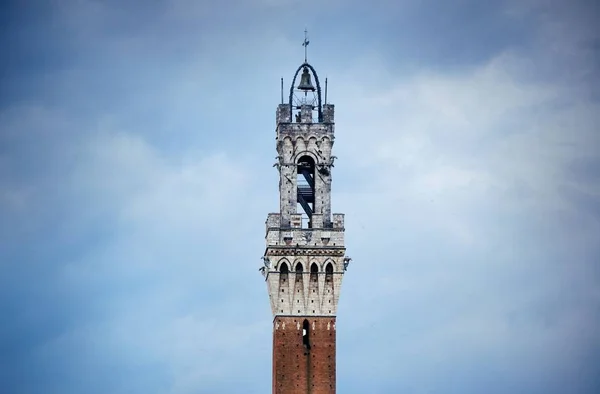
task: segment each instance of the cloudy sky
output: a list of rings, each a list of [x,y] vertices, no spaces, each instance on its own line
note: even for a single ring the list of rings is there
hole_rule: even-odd
[[[383,393],[490,394],[590,394],[600,392],[600,62],[599,5],[595,1],[523,0],[494,1],[190,0],[166,1],[34,0],[4,2],[0,11],[0,267],[0,388],[4,394],[58,394],[155,393],[159,394],[268,393],[271,388],[272,318],[265,284],[260,272],[266,214],[278,210],[274,131],[281,76],[287,85],[303,58],[302,42],[305,26],[310,32],[309,60],[322,78],[329,78],[328,100],[336,105],[336,166],[333,173],[333,211],[345,213],[348,255],[354,258],[344,281],[338,314],[338,393],[345,394]]]

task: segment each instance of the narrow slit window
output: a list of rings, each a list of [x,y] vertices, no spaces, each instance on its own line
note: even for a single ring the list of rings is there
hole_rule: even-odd
[[[304,346],[308,349],[310,349],[310,339],[309,324],[308,320],[304,320],[303,325],[303,329],[302,333],[303,333],[302,341]]]

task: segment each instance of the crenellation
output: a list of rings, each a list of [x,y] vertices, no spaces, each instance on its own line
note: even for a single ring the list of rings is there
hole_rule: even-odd
[[[334,105],[332,104],[324,104],[323,107],[323,123],[333,123],[334,121]]]
[[[298,247],[317,247],[338,248],[344,246],[344,231],[341,229],[329,228],[325,229],[321,228],[314,228],[310,229],[300,228],[291,228],[285,229],[271,228],[267,230],[266,238],[267,247],[287,245],[292,245]]]
[[[267,247],[284,245],[288,244],[292,245],[303,246],[343,247],[345,242],[344,237],[344,214],[333,214],[334,220],[331,227],[325,227],[322,221],[323,215],[317,213],[313,218],[313,228],[302,228],[301,214],[292,214],[289,227],[282,226],[279,214],[269,214],[266,223],[266,238]]]
[[[346,215],[339,213],[335,213],[331,216],[333,216],[333,225],[335,228],[339,228],[344,229],[344,216]]]
[[[280,104],[277,108],[276,115],[276,119],[277,125],[288,122],[291,122],[291,114],[289,105],[284,104]]]
[[[267,228],[278,227],[280,226],[280,214],[278,213],[269,213],[267,217],[267,219],[266,224]]]

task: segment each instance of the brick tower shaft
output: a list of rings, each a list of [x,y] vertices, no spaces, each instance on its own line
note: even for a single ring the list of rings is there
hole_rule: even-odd
[[[335,317],[317,317],[303,320],[291,317],[276,317],[275,322],[273,340],[273,393],[300,394],[327,394],[335,392],[336,356],[336,346]],[[308,330],[304,327],[308,325]]]

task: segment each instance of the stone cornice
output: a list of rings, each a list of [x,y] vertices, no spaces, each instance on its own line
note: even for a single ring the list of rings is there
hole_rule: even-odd
[[[299,246],[268,246],[265,251],[265,256],[322,256],[343,257],[346,250],[344,246],[323,248],[316,248],[307,246],[303,247]]]
[[[324,321],[328,321],[325,319],[328,319],[332,321],[332,322],[336,321],[337,316],[336,314],[320,315],[312,315],[308,316],[293,314],[277,314],[273,316],[273,322],[274,322],[279,318],[292,318],[296,319],[300,317],[304,317],[312,319],[319,318],[317,319],[321,319]]]

